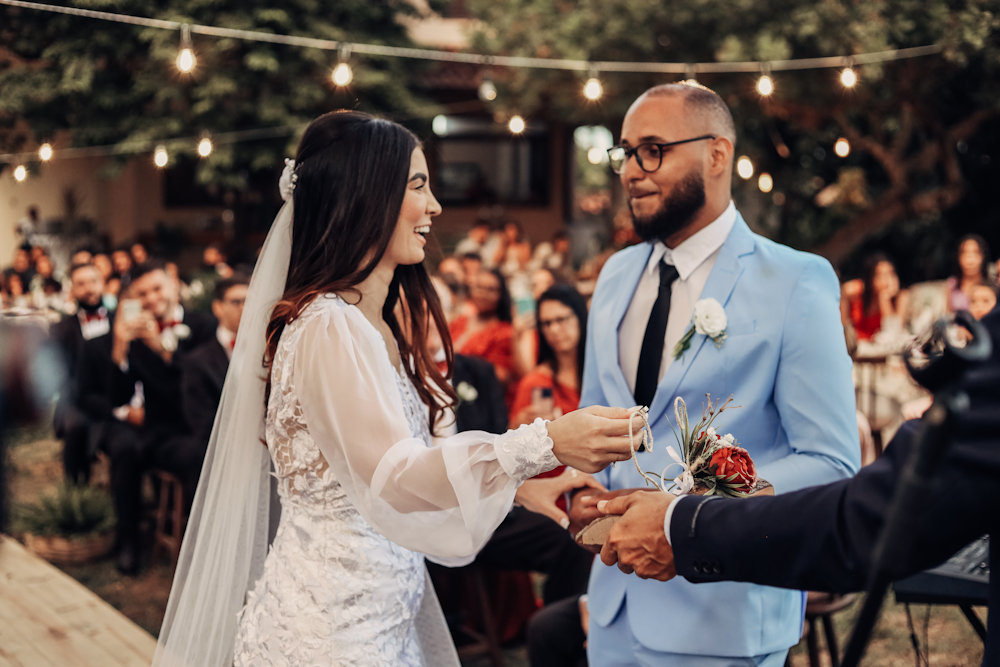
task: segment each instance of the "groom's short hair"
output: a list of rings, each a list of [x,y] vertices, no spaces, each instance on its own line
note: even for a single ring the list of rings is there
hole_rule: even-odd
[[[729,108],[718,94],[694,80],[686,80],[675,83],[657,85],[644,92],[640,98],[666,96],[670,97],[679,95],[683,96],[686,110],[702,117],[712,132],[718,135],[727,137],[735,147],[736,139],[735,124]]]

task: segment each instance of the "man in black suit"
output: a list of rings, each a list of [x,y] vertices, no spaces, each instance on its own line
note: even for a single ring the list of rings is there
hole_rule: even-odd
[[[138,571],[137,537],[141,500],[141,473],[149,466],[157,467],[177,475],[181,479],[188,497],[193,494],[204,453],[188,435],[181,404],[181,368],[185,356],[213,336],[217,327],[214,318],[185,310],[179,303],[177,281],[166,274],[164,262],[152,260],[132,268],[125,298],[121,301],[111,334],[87,342],[81,359],[78,390],[81,405],[93,419],[102,421],[103,431],[99,443],[111,460],[111,482],[118,522],[118,568],[129,575]]]
[[[244,276],[236,274],[231,277],[220,280],[215,284],[212,305],[212,311],[219,323],[215,336],[190,353],[183,362],[181,377],[183,408],[188,430],[203,451],[207,447],[220,401],[248,289],[249,280]]]
[[[872,556],[900,475],[910,455],[920,424],[907,421],[878,461],[862,469],[854,478],[777,496],[738,500],[695,497],[677,498],[665,493],[636,493],[607,501],[604,512],[625,515],[612,530],[601,556],[605,563],[646,578],[666,580],[678,574],[695,583],[728,580],[799,589],[840,592],[863,590],[872,566]],[[941,563],[982,534],[998,535],[1000,499],[1000,311],[995,310],[982,319],[994,342],[991,358],[964,373],[961,382],[971,401],[970,409],[958,422],[948,451],[922,510],[922,531],[914,536],[905,562],[896,563],[898,577],[905,577]],[[1000,624],[990,624],[983,665],[1000,666]],[[990,578],[990,607],[1000,604],[1000,577]]]
[[[82,350],[85,342],[110,333],[113,315],[103,304],[104,282],[103,276],[91,263],[74,264],[69,271],[71,286],[70,294],[77,307],[76,314],[66,316],[50,329],[50,335],[61,351],[67,374],[67,382],[61,389],[54,416],[55,435],[63,440],[63,462],[65,476],[68,482],[85,484],[89,481],[90,465],[95,451],[91,434],[91,421],[80,407],[76,389],[78,385],[77,372]]]

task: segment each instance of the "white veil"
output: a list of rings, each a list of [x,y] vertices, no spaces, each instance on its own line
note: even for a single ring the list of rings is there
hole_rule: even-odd
[[[154,667],[232,666],[238,614],[243,605],[246,593],[261,574],[267,551],[270,508],[270,458],[264,442],[265,386],[267,374],[262,362],[265,349],[266,328],[273,308],[284,292],[289,264],[293,219],[289,180],[293,166],[288,163],[280,185],[286,201],[267,236],[251,280],[235,346],[186,531],[153,662]]]

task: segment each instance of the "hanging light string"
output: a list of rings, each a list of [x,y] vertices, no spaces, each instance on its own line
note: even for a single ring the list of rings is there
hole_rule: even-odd
[[[60,159],[69,158],[100,157],[146,153],[162,146],[169,150],[190,150],[193,146],[201,157],[208,157],[217,146],[260,140],[272,139],[290,136],[305,128],[305,124],[278,126],[220,133],[206,132],[196,136],[143,140],[126,140],[117,144],[57,149],[47,142],[36,152],[0,154],[0,164],[11,164],[20,165],[30,162],[47,161],[56,157]],[[393,119],[399,121],[427,118],[443,113],[458,113],[478,108],[478,102],[470,101],[441,105],[432,105],[416,109],[409,113],[387,115]],[[208,140],[208,146],[203,145]]]
[[[249,41],[264,42],[334,51],[347,47],[353,53],[360,54],[505,67],[559,70],[643,73],[669,73],[684,74],[691,77],[700,73],[722,73],[759,72],[764,68],[770,72],[792,70],[852,67],[857,65],[878,63],[938,54],[944,49],[941,45],[931,45],[847,56],[836,56],[768,61],[673,63],[616,61],[595,61],[473,54],[437,50],[347,42],[192,24],[106,12],[15,0],[0,0],[0,5],[36,10],[161,29],[179,31],[185,27],[191,33]]]

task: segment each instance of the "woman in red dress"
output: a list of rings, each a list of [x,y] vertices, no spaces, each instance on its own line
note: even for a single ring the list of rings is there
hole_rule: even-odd
[[[875,334],[881,331],[887,320],[894,319],[900,328],[904,327],[908,316],[909,296],[907,290],[900,289],[900,282],[894,266],[887,256],[881,253],[876,253],[865,262],[865,270],[863,279],[849,281],[843,285],[841,305],[844,320],[852,325],[859,341],[871,340]]]
[[[449,328],[454,345],[454,351],[459,354],[481,358],[491,363],[501,384],[506,388],[513,379],[513,335],[511,299],[504,279],[498,271],[482,269],[470,281],[470,299],[476,311],[476,315],[462,315],[452,321]]]
[[[539,342],[538,365],[521,380],[511,411],[511,425],[530,423],[536,418],[553,419],[557,416],[577,409],[579,405],[583,363],[587,313],[585,300],[571,285],[556,285],[544,292],[538,300],[537,325]]]

